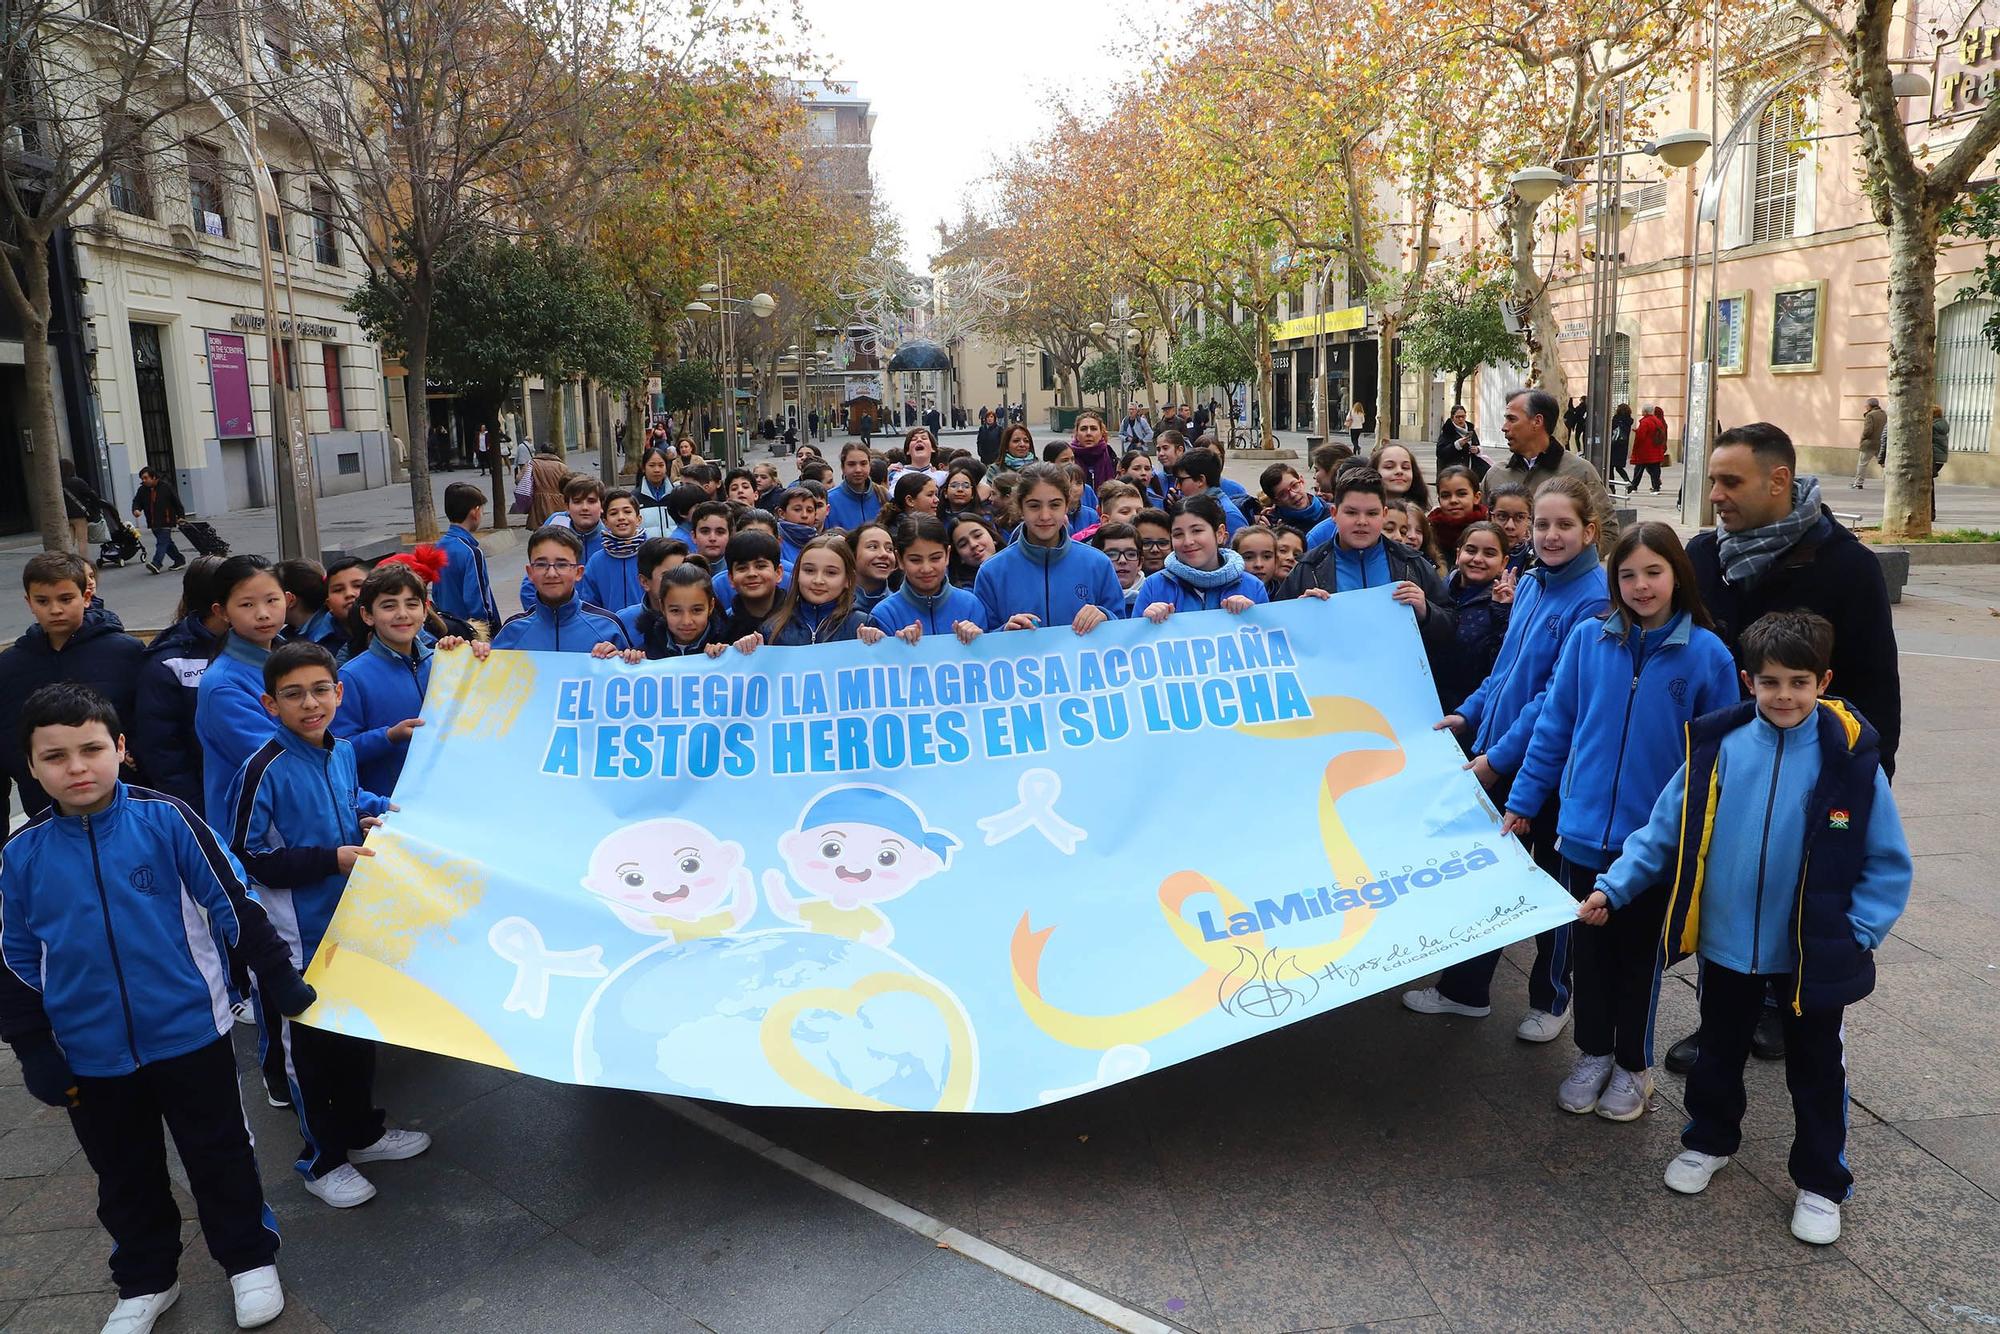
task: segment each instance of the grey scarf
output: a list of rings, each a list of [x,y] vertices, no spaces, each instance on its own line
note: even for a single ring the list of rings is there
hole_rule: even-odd
[[[1791,512],[1772,523],[1755,529],[1738,532],[1721,531],[1718,537],[1718,552],[1726,582],[1735,586],[1744,586],[1754,582],[1783,554],[1805,537],[1822,519],[1819,481],[1816,477],[1800,476],[1793,481]]]

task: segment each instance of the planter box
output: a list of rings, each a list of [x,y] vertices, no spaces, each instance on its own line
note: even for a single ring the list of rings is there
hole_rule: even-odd
[[[2000,542],[1964,542],[1960,543],[1913,543],[1906,545],[1885,545],[1877,547],[1878,552],[1899,551],[1906,553],[1908,566],[1959,566],[1993,564],[2000,563]]]
[[[1871,547],[1879,561],[1888,591],[1888,601],[1892,604],[1899,603],[1908,578],[1911,561],[1909,549],[1898,547]]]

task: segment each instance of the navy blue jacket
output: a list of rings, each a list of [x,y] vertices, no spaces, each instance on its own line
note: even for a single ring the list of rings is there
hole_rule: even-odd
[[[1511,605],[1493,602],[1491,583],[1477,586],[1466,581],[1456,570],[1446,579],[1446,591],[1456,610],[1455,641],[1451,651],[1440,655],[1435,666],[1439,698],[1447,707],[1469,696],[1484,680],[1494,664],[1505,635]]]
[[[969,591],[946,584],[935,597],[924,597],[906,582],[901,589],[885,598],[873,608],[871,624],[889,634],[899,633],[912,624],[920,625],[922,635],[951,634],[959,621],[970,621],[982,630],[994,629],[984,602]]]
[[[23,809],[32,817],[51,807],[50,799],[29,771],[16,729],[20,706],[34,690],[54,683],[86,684],[107,697],[129,734],[136,717],[137,684],[146,646],[125,632],[119,618],[108,610],[86,610],[80,627],[57,652],[39,625],[30,627],[0,657],[0,765],[19,787]],[[143,765],[145,758],[134,742],[131,747],[134,760]]]
[[[230,785],[252,753],[278,728],[277,721],[262,705],[263,665],[270,654],[231,633],[225,635],[221,652],[210,662],[198,686],[195,722],[203,753],[203,815],[210,825],[221,830],[227,827],[229,811],[228,796]]]
[[[1412,548],[1383,537],[1367,550],[1343,548],[1336,533],[1333,538],[1309,549],[1271,596],[1271,601],[1284,601],[1302,596],[1308,588],[1319,588],[1333,594],[1403,582],[1415,583],[1426,595],[1427,614],[1416,623],[1435,682],[1441,675],[1441,666],[1455,648],[1457,608],[1436,568]],[[1369,570],[1379,570],[1382,584],[1370,584]]]
[[[704,656],[709,644],[732,642],[722,638],[722,619],[712,615],[697,640],[685,646],[674,641],[664,616],[650,607],[629,609],[638,615],[630,622],[633,646],[642,648],[649,660]]]
[[[1719,638],[1681,612],[1657,630],[1640,632],[1616,612],[1601,620],[1587,620],[1574,627],[1559,658],[1529,744],[1506,801],[1507,809],[1532,818],[1559,791],[1561,803],[1557,826],[1564,858],[1599,871],[1612,863],[1628,835],[1645,824],[1657,798],[1685,757],[1683,734],[1689,720],[1733,704],[1739,696],[1733,659]]]
[[[811,604],[800,601],[783,627],[774,632],[771,627],[775,620],[767,621],[761,631],[767,643],[774,646],[805,646],[854,640],[859,629],[869,623],[867,614],[851,608],[846,616],[836,622],[833,617],[834,604]]]
[[[1577,623],[1603,614],[1610,607],[1606,579],[1595,548],[1588,547],[1558,570],[1539,565],[1518,580],[1507,631],[1494,666],[1484,682],[1454,709],[1474,732],[1472,755],[1485,754],[1498,774],[1512,774],[1519,765],[1533,733],[1542,698],[1564,643]]]
[[[1030,613],[1039,618],[1042,627],[1070,624],[1085,605],[1096,605],[1114,620],[1126,617],[1126,599],[1110,559],[1089,545],[1065,539],[1057,547],[1044,547],[1027,540],[1017,531],[1015,541],[980,565],[973,589],[986,608],[989,623],[998,628],[1015,614]]]
[[[375,793],[393,794],[410,744],[389,740],[388,729],[420,715],[431,675],[434,641],[429,633],[421,630],[409,658],[388,647],[379,637],[371,639],[367,649],[342,666],[343,700],[329,730],[352,745],[362,787]]]
[[[498,628],[500,620],[486,557],[476,536],[456,523],[447,527],[439,542],[448,562],[433,589],[433,602],[441,613],[466,621],[481,620],[491,629]]]
[[[109,1078],[207,1046],[232,1029],[229,956],[233,954],[261,978],[288,974],[286,949],[261,908],[247,897],[241,867],[188,805],[161,793],[120,783],[108,808],[92,816],[67,817],[52,807],[20,830],[0,862],[0,1038],[13,1043],[51,1030],[74,1074]]]
[[[303,972],[323,937],[348,879],[336,862],[338,847],[363,843],[360,817],[386,814],[389,800],[359,785],[353,746],[329,733],[316,746],[281,726],[249,760],[230,788],[230,844],[255,886],[272,924],[284,942],[294,966]]]
[[[491,641],[494,648],[588,653],[598,642],[610,642],[622,649],[630,646],[623,627],[614,612],[587,603],[578,595],[574,595],[556,607],[534,598],[531,609],[509,619]]]
[[[217,637],[209,632],[199,615],[192,615],[165,630],[147,646],[138,675],[134,715],[126,729],[133,754],[143,756],[147,782],[156,789],[174,796],[200,811],[204,806],[202,749],[194,726],[199,683],[217,647]]]

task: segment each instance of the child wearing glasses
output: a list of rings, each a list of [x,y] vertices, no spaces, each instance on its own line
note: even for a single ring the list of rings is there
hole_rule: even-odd
[[[614,612],[587,603],[576,591],[584,570],[584,541],[568,527],[544,526],[530,538],[526,571],[535,591],[534,604],[505,623],[493,638],[492,648],[590,653],[599,642],[609,642],[621,649],[632,647]]]
[[[1134,599],[1146,577],[1141,567],[1138,533],[1130,523],[1113,521],[1100,523],[1088,541],[1111,560],[1115,574],[1125,595],[1127,617],[1134,613]]]

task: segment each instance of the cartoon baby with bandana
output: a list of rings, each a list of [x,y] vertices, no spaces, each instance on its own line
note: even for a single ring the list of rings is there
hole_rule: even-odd
[[[795,829],[780,836],[778,849],[793,879],[805,893],[803,900],[793,897],[783,872],[771,870],[764,874],[765,891],[775,914],[788,922],[881,947],[893,940],[894,926],[875,905],[903,895],[925,879],[949,868],[951,853],[962,845],[951,833],[927,828],[922,813],[903,796],[880,787],[846,784],[820,793],[804,810]]]
[[[672,937],[676,942],[725,934],[748,921],[756,909],[754,885],[741,844],[720,840],[702,826],[676,818],[659,818],[624,826],[605,836],[594,848],[582,886],[605,902],[622,923],[637,932]]]

